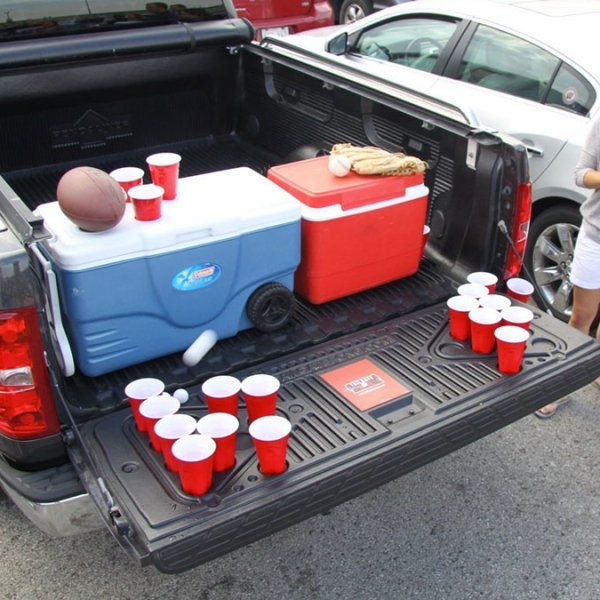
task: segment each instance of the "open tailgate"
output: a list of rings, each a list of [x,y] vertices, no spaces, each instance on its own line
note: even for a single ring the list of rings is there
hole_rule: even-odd
[[[240,378],[259,371],[274,374],[282,381],[278,409],[293,425],[289,444],[287,472],[278,476],[262,476],[247,429],[245,408],[240,404],[240,423],[235,468],[223,474],[216,474],[210,493],[196,499],[181,492],[176,475],[166,470],[160,456],[150,448],[147,436],[137,431],[129,407],[79,426],[69,452],[77,470],[119,543],[142,564],[153,563],[159,570],[170,573],[181,572],[343,502],[478,439],[587,384],[600,374],[600,344],[537,309],[521,373],[510,376],[501,374],[496,368],[496,354],[475,355],[467,344],[449,338],[446,305],[441,299],[434,305],[318,344],[232,373]],[[360,377],[366,363],[384,382],[378,404],[363,411],[349,400],[343,384],[353,377],[336,369],[357,367],[359,385],[369,385],[369,379]],[[198,418],[207,412],[198,385],[189,389],[190,399],[181,410]],[[311,325],[318,330],[331,315],[324,312],[321,321]],[[337,319],[348,319],[348,314],[338,313]],[[450,293],[442,287],[440,297]]]

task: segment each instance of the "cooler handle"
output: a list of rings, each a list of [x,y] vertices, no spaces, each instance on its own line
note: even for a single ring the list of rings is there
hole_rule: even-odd
[[[350,210],[368,205],[374,203],[372,199],[362,194],[358,194],[354,197],[342,197],[340,203],[342,210]],[[394,190],[394,197],[400,197],[406,194],[406,182],[402,180],[398,182],[399,184],[397,190]],[[384,177],[383,175],[377,177]]]
[[[56,342],[58,346],[57,351],[60,365],[64,375],[68,377],[72,376],[75,372],[75,367],[73,355],[62,321],[58,287],[55,274],[53,270],[51,262],[46,258],[38,248],[36,244],[32,244],[30,247],[42,267],[47,288],[49,311],[48,319],[54,332]]]

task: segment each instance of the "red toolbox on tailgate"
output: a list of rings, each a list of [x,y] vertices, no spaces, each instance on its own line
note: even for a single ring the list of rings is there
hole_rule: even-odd
[[[363,176],[352,172],[344,177],[336,177],[328,170],[328,156],[271,167],[267,176],[302,202],[301,262],[295,276],[295,290],[316,305],[416,273],[422,254],[422,240],[427,208],[428,189],[423,182],[423,175],[397,176]]]

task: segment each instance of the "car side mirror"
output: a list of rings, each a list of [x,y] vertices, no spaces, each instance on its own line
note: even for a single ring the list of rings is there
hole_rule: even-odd
[[[345,32],[338,35],[330,40],[327,45],[327,52],[338,56],[346,53],[348,48],[348,34]]]

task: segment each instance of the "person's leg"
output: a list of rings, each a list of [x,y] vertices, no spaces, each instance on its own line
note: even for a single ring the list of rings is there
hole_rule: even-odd
[[[585,289],[574,285],[573,292],[574,300],[573,305],[572,314],[568,324],[589,336],[593,322],[596,317],[600,303],[600,289]],[[598,337],[598,330],[595,335]]]
[[[573,292],[574,299],[571,317],[569,321],[569,325],[589,335],[594,320],[597,314],[600,303],[600,289],[585,289],[574,285]],[[551,416],[555,413],[561,402],[553,402],[536,411],[537,416],[542,418]],[[596,333],[597,339],[600,339],[600,325]]]

